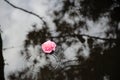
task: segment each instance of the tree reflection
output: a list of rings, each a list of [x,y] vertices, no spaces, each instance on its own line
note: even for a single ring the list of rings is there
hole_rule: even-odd
[[[74,35],[76,31],[78,31],[79,28],[83,28],[81,26],[85,25],[85,22],[81,20],[77,21],[79,22],[74,22],[74,25],[69,24],[71,23],[66,23],[68,22],[61,20],[64,18],[65,14],[68,14],[71,19],[72,16],[73,22],[76,15],[77,17],[81,14],[80,13],[84,16],[89,18],[95,21],[96,20],[100,17],[103,16],[109,16],[109,15],[104,15],[109,11],[111,21],[110,20],[110,24],[114,25],[114,28],[112,29],[111,30],[114,35],[114,32],[117,36],[116,42],[115,40],[114,42],[108,41],[104,41],[106,42],[102,45],[104,46],[109,45],[109,46],[105,51],[102,47],[101,44],[93,45],[93,43],[97,40],[93,38],[88,38],[88,43],[90,50],[90,56],[87,60],[83,60],[85,59],[79,55],[77,55],[77,56],[81,63],[78,64],[80,65],[75,65],[69,66],[70,68],[66,70],[61,71],[61,73],[56,73],[57,77],[53,79],[57,80],[61,79],[60,78],[64,80],[104,80],[104,76],[109,76],[108,79],[109,80],[113,80],[117,79],[117,73],[119,61],[118,62],[120,55],[119,56],[120,49],[119,51],[120,45],[119,41],[120,39],[120,31],[118,28],[118,23],[120,19],[119,14],[120,7],[114,7],[111,11],[112,6],[120,5],[120,2],[117,0],[102,0],[98,1],[92,0],[93,1],[85,0],[82,1],[78,0],[72,1],[68,0],[64,0],[63,3],[64,4],[62,10],[58,11],[55,11],[54,13],[56,17],[54,21],[57,26],[56,32],[60,32],[59,36],[65,36],[62,42],[59,39],[58,43],[63,44],[61,43],[65,43],[69,46],[75,41],[73,40],[68,43],[67,44],[67,39],[73,38],[76,39],[76,37],[76,36],[72,36],[70,35]],[[84,40],[83,36],[78,36],[77,37],[79,40],[76,40],[77,43],[80,40],[83,44],[85,42],[85,38]],[[79,6],[76,6],[75,2],[77,2],[81,5],[81,9],[75,9]],[[113,44],[111,43],[115,43],[115,46],[113,47],[109,44]],[[70,10],[74,9],[75,11],[73,12]],[[112,32],[108,32],[109,35]],[[80,57],[81,58],[83,59],[81,61]],[[78,13],[79,11],[79,15]],[[112,27],[111,25],[110,27]],[[54,74],[53,76],[55,76]],[[61,17],[58,17],[59,16]],[[102,53],[104,54],[101,54]]]
[[[49,39],[54,40],[59,48],[55,53],[56,56],[59,57],[61,62],[66,58],[64,54],[63,54],[66,50],[66,49],[71,47],[72,46],[76,46],[77,44],[81,44],[80,45],[78,49],[74,49],[74,54],[76,54],[77,60],[76,59],[77,64],[72,65],[68,64],[63,67],[58,68],[54,70],[50,68],[51,64],[48,65],[43,68],[40,68],[40,70],[37,75],[37,80],[105,80],[104,77],[107,76],[108,80],[117,80],[117,73],[119,61],[120,53],[119,55],[120,49],[120,31],[118,28],[118,24],[120,20],[120,16],[119,11],[120,13],[120,7],[117,6],[118,5],[120,6],[120,2],[117,0],[98,0],[100,1],[92,0],[63,0],[63,8],[60,10],[55,10],[53,16],[54,14],[54,18],[53,22],[54,22],[56,26],[56,31],[55,29],[54,34],[58,34],[57,36],[53,36],[53,35],[50,31],[50,27],[46,26],[41,29],[37,30],[36,25],[33,25],[34,29],[34,30],[29,32],[25,41],[24,47],[25,49],[25,53],[23,53],[28,55],[26,56],[30,56],[28,50],[29,46],[31,45],[35,47],[35,46],[40,45],[44,42]],[[106,31],[107,38],[104,39],[99,37],[92,37],[88,35],[81,35],[81,33],[80,28],[84,29],[88,31],[88,27],[86,24],[86,19],[89,19],[94,21],[94,22],[98,20],[101,16],[108,17],[110,20],[109,24],[111,28],[107,33]],[[86,47],[90,49],[89,53],[90,53],[89,57],[85,58],[81,53],[83,52],[83,48],[84,48]],[[111,34],[117,38],[115,39],[108,39],[110,34]],[[64,19],[67,14],[68,17],[70,21],[71,19],[71,22],[69,22],[65,19]],[[98,41],[99,39],[103,41],[105,42],[103,43],[99,43]],[[45,55],[47,61],[49,61],[49,56]],[[34,64],[37,64],[37,60],[34,60]],[[39,51],[41,56],[41,53],[42,55],[41,49]],[[81,15],[83,18],[85,19],[81,19]],[[80,18],[77,21],[76,18]],[[29,60],[29,57],[26,59]],[[66,47],[62,46],[65,45]],[[105,49],[103,48],[108,47]],[[24,80],[28,80],[28,77],[27,79]],[[81,46],[83,47],[82,49]]]

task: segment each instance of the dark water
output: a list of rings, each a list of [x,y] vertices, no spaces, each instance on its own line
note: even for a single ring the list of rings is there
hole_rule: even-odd
[[[56,42],[57,46],[58,46],[56,51],[51,54],[57,56],[53,58],[55,58],[57,62],[57,67],[55,67],[51,64],[44,66],[46,67],[41,68],[37,75],[37,80],[120,80],[116,78],[120,77],[117,75],[119,67],[120,47],[120,31],[118,23],[120,22],[120,1],[118,0],[63,0],[63,6],[61,10],[55,10],[53,16],[54,14],[54,22],[56,25],[56,31],[51,31],[55,34],[59,34],[54,36],[49,30],[49,27],[44,25],[42,29],[38,30],[36,30],[36,24],[31,26],[34,27],[34,31],[30,31],[26,38],[24,46],[24,49],[25,53],[20,52],[22,55],[26,54],[27,56],[28,61],[30,56],[29,57],[28,47],[31,45],[35,47],[36,45],[40,44],[40,45],[47,40],[51,40]],[[87,24],[86,19],[92,20],[94,22],[98,21],[99,17],[100,19],[102,17],[106,17],[110,20],[108,24],[111,28],[105,32],[104,32],[106,36],[105,38],[101,38],[101,36],[97,36],[97,37],[87,34],[87,35],[81,33],[80,29],[88,30],[89,31]],[[80,48],[78,48],[75,52],[74,50],[74,54],[76,54],[76,59],[74,60],[62,61],[66,58],[63,53],[66,49],[67,48],[62,45],[64,44],[69,48],[75,45],[80,44]],[[25,72],[29,70],[28,68],[26,71],[19,73],[19,78],[14,77],[14,75],[10,76],[11,80],[32,80],[32,77],[28,76],[30,77],[25,79],[20,78]],[[68,14],[70,18],[74,23],[74,24],[69,23],[63,19],[65,16],[65,14]],[[89,56],[87,57],[81,54],[87,48],[89,48]],[[79,19],[78,21],[73,20],[77,17],[79,18],[79,16],[83,16],[84,20]],[[40,63],[36,60],[34,60],[34,65]],[[46,55],[46,60],[50,61],[49,60],[49,55]],[[99,40],[103,41],[103,43],[100,43]],[[113,34],[113,37],[108,37]],[[81,48],[81,46],[83,47],[85,48]]]

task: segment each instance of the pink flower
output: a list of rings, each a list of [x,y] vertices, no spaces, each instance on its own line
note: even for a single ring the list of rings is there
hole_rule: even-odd
[[[56,46],[55,42],[49,40],[47,41],[42,44],[42,48],[43,52],[48,53],[52,53],[50,52],[55,51]]]

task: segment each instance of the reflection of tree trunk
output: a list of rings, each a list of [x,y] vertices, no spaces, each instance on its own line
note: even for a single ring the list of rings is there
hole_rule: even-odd
[[[2,42],[1,33],[0,35],[0,80],[5,80],[4,77],[4,61],[2,53]]]

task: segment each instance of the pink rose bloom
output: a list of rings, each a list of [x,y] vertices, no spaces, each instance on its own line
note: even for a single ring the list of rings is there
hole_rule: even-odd
[[[49,40],[47,41],[42,44],[42,48],[43,52],[48,53],[52,53],[50,52],[55,51],[56,46],[55,42]]]

